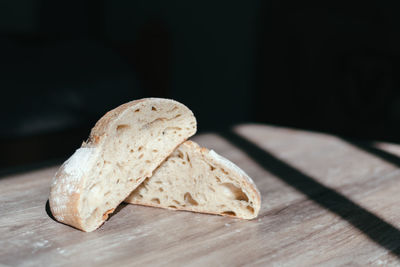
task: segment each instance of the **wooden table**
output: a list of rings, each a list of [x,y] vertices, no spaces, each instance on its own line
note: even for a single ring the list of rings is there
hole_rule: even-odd
[[[186,212],[179,212],[141,206],[125,205],[98,230],[91,233],[85,233],[53,221],[46,208],[50,182],[58,166],[31,171],[25,173],[0,177],[0,263],[7,265],[42,266],[67,265],[75,266],[96,265],[152,265],[235,266],[248,265],[263,266],[267,265],[306,266],[322,264],[339,265],[400,265],[400,159],[400,146],[383,143],[356,143],[330,135],[262,125],[241,125],[228,132],[201,134],[193,139],[202,145],[213,149],[235,162],[253,178],[262,194],[262,207],[258,218],[250,221]]]

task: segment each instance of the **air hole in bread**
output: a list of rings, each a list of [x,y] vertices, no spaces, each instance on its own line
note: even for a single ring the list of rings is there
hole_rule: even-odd
[[[157,111],[157,110],[153,105],[151,109],[153,111]]]
[[[178,153],[178,157],[182,159],[184,158],[184,154],[179,150],[177,151]]]
[[[232,211],[225,211],[221,213],[222,215],[235,216],[236,216],[236,213]]]
[[[167,207],[171,208],[176,209],[177,209],[177,207],[173,205],[171,205]]]
[[[160,202],[159,198],[154,198],[150,200],[154,203],[160,204]]]
[[[133,153],[135,151],[132,149],[130,149],[130,153]]]
[[[178,109],[178,108],[179,107],[175,106],[173,108],[166,112],[168,113],[172,112]]]
[[[250,206],[245,207],[252,213],[254,213],[254,208]]]
[[[178,205],[180,205],[180,202],[176,200],[173,200],[174,203]]]
[[[139,159],[141,159],[144,155],[145,154],[140,154],[138,158]]]
[[[165,191],[163,189],[163,188],[160,187],[159,190],[161,192]]]
[[[213,167],[215,166],[209,165],[210,166],[210,170],[213,171],[217,168]]]
[[[228,175],[229,174],[225,169],[221,168],[221,170],[224,174]]]
[[[223,189],[223,191],[224,195],[231,199],[248,202],[249,200],[246,194],[238,187],[230,183],[223,183],[220,185]]]
[[[152,162],[149,160],[144,161],[149,164],[150,163]]]
[[[132,178],[128,180],[130,181],[128,182],[133,182],[135,180]]]
[[[119,184],[120,180],[121,179],[117,179],[116,184]]]
[[[156,153],[159,151],[157,149],[153,149],[153,152]]]
[[[175,134],[177,132],[175,131],[180,131],[183,129],[180,127],[168,127],[164,129],[165,131],[174,130]]]
[[[104,193],[104,196],[108,196],[111,192],[112,191],[106,191],[108,192]]]
[[[178,114],[174,117],[177,118],[181,116],[181,114]]]
[[[173,163],[175,163],[175,160],[171,159],[170,161]]]
[[[184,161],[182,161],[182,164],[185,165],[187,163]]]
[[[126,124],[120,124],[122,125],[118,125],[116,129],[117,129],[117,133],[118,131],[119,133],[125,130],[130,128],[130,126]]]
[[[209,189],[213,192],[215,192],[214,188],[210,186],[209,185]]]
[[[143,148],[143,146],[140,146],[138,149],[138,151],[141,151]]]
[[[193,198],[189,192],[187,192],[184,194],[184,198],[185,202],[191,205],[196,206],[198,205],[198,202]]]
[[[217,176],[215,176],[217,182],[220,183],[221,183],[221,179]]]
[[[140,110],[141,109],[137,109],[133,112],[139,112]]]

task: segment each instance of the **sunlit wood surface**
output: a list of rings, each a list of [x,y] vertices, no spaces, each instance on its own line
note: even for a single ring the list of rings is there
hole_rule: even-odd
[[[343,265],[400,265],[400,158],[400,146],[383,143],[356,143],[330,135],[262,125],[241,125],[224,133],[206,133],[196,136],[194,140],[230,159],[246,171],[254,180],[262,194],[262,206],[258,219],[247,221],[217,216],[174,211],[130,205],[121,205],[120,210],[95,232],[85,233],[52,220],[46,208],[51,180],[58,166],[2,176],[0,182],[0,264],[14,266],[54,266],[58,265],[81,266],[93,265],[120,266],[158,266],[162,265],[179,266],[259,266],[274,265],[278,266]]]

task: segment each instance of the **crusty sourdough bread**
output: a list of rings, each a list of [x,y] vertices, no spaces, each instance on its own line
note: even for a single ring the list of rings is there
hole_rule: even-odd
[[[154,98],[148,98],[130,102],[122,105],[104,115],[96,124],[92,130],[89,138],[60,168],[56,174],[53,181],[49,200],[52,213],[58,221],[88,232],[92,231],[99,227],[122,201],[147,177],[151,176],[153,172],[177,146],[196,132],[196,120],[191,111],[185,106],[173,100]]]
[[[212,150],[201,148],[195,143],[191,141],[187,141],[182,144],[156,169],[151,178],[147,178],[125,201],[129,203],[172,209],[223,215],[236,217],[244,219],[251,219],[257,217],[260,207],[261,197],[259,192],[252,180],[246,173],[230,161],[219,155]]]

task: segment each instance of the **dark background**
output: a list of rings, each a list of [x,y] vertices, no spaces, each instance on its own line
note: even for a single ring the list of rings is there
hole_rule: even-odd
[[[64,159],[86,139],[92,126],[106,111],[130,100],[151,96],[173,98],[187,105],[197,116],[199,132],[225,130],[234,124],[242,122],[259,122],[327,132],[355,138],[400,142],[400,128],[399,56],[400,48],[400,4],[380,4],[335,8],[324,6],[310,8],[287,2],[259,1],[139,1],[81,0],[61,1],[39,0],[5,0],[0,2],[0,106],[2,122],[0,126],[0,169],[57,159]]]

